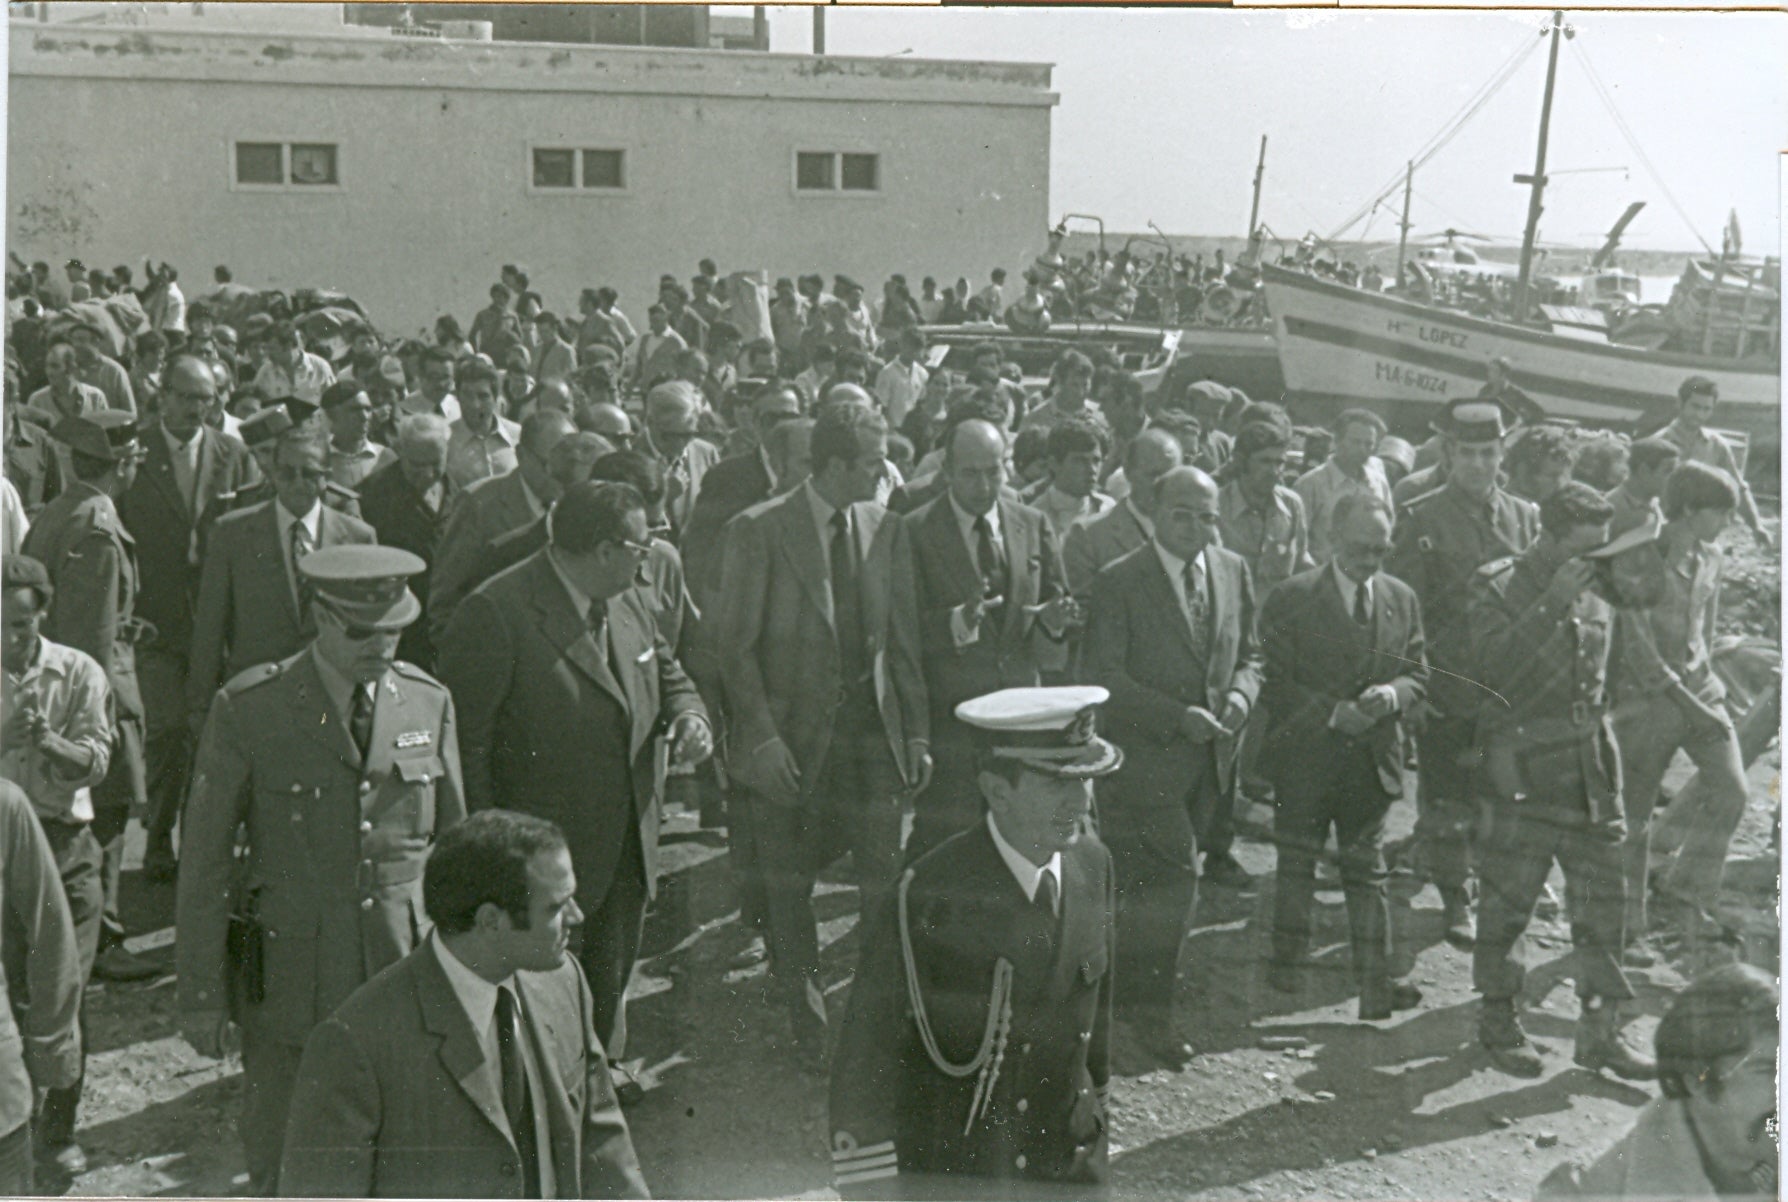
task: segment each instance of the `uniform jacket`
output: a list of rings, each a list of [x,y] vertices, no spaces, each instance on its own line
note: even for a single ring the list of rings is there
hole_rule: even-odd
[[[176,916],[179,1005],[188,1011],[229,1007],[250,1032],[294,1046],[363,983],[411,951],[427,928],[419,890],[423,864],[435,836],[465,816],[454,701],[440,682],[399,660],[377,687],[369,749],[364,760],[326,693],[313,649],[275,663],[261,665],[231,680],[216,696],[203,731],[184,817]],[[264,1002],[253,1004],[226,987],[227,921],[232,900],[233,850],[238,824],[246,824],[249,850],[239,889],[264,928]]]
[[[738,773],[753,750],[779,737],[790,750],[808,789],[821,779],[835,720],[850,682],[843,679],[832,584],[806,485],[745,511],[730,525],[720,594],[724,598],[715,635],[730,722],[728,733],[732,771]],[[903,778],[907,774],[906,741],[930,738],[925,683],[921,670],[917,609],[903,522],[870,501],[848,507],[860,570],[861,630],[866,641],[863,660],[871,666],[876,701],[890,750]]]
[[[455,607],[480,581],[476,576],[477,565],[486,548],[506,534],[538,520],[544,510],[532,502],[519,469],[478,483],[460,494],[448,513],[429,578],[429,619],[431,636],[438,647]]]
[[[0,942],[18,937],[23,948],[4,947],[0,960],[0,1000],[15,996],[25,1004],[17,1017],[11,1004],[0,1004],[0,1136],[11,1135],[31,1118],[32,1087],[66,1087],[80,1080],[81,1038],[77,1018],[81,1001],[82,981],[75,929],[52,850],[24,792],[11,781],[0,779]],[[24,979],[7,981],[6,964],[23,965]]]
[[[1266,667],[1261,695],[1267,714],[1267,728],[1260,763],[1284,794],[1318,799],[1327,786],[1340,756],[1358,747],[1368,750],[1377,766],[1379,783],[1387,799],[1403,796],[1404,720],[1424,694],[1428,678],[1420,608],[1410,587],[1381,571],[1371,577],[1372,624],[1363,629],[1348,611],[1330,565],[1295,574],[1267,594],[1259,623]],[[1368,686],[1388,684],[1397,692],[1398,709],[1356,739],[1328,726],[1336,705],[1355,698]]]
[[[218,685],[251,667],[290,657],[316,634],[308,611],[300,613],[287,568],[274,502],[270,501],[227,515],[213,526],[206,548],[196,608],[188,680],[189,709],[204,711]],[[324,505],[321,510],[318,547],[374,543],[377,536],[367,524]]]
[[[1411,586],[1421,604],[1432,674],[1427,702],[1446,716],[1463,719],[1471,717],[1490,696],[1473,683],[1466,614],[1471,599],[1473,574],[1484,564],[1525,551],[1538,535],[1537,507],[1498,488],[1482,503],[1474,502],[1460,489],[1445,485],[1406,504],[1396,524],[1393,553],[1385,569]]]
[[[243,490],[259,473],[246,447],[233,437],[202,426],[199,432],[198,463],[195,490],[199,512],[192,512],[179,490],[165,436],[158,422],[144,431],[141,439],[147,454],[131,486],[118,501],[118,513],[137,543],[142,580],[136,613],[156,627],[155,647],[184,659],[193,643],[193,613],[199,592],[201,559],[198,533],[224,503],[219,498]]]
[[[429,510],[403,473],[401,463],[394,462],[374,472],[359,486],[363,520],[373,527],[379,543],[411,551],[433,568],[449,514],[460,493],[448,477],[442,480],[443,495],[439,510]],[[424,585],[415,589],[423,607],[421,615],[404,631],[399,647],[399,657],[431,667],[433,660],[428,588]]]
[[[1485,565],[1476,575],[1468,619],[1473,662],[1481,680],[1495,693],[1478,711],[1478,735],[1483,754],[1483,781],[1494,801],[1543,807],[1565,821],[1620,822],[1621,771],[1609,707],[1607,676],[1614,620],[1612,607],[1592,590],[1586,590],[1567,609],[1555,610],[1543,595],[1562,557],[1556,545],[1546,540],[1522,555]]]
[[[144,712],[136,674],[134,612],[139,583],[135,541],[123,525],[111,498],[89,483],[74,480],[63,494],[46,506],[34,522],[23,546],[24,553],[44,563],[56,592],[41,631],[44,637],[87,653],[104,669],[119,715],[141,718]]]
[[[830,1120],[834,1166],[841,1195],[913,1198],[1023,1197],[1043,1183],[1079,1183],[1079,1196],[1099,1191],[1108,1174],[1106,1105],[1115,931],[1114,875],[1108,850],[1088,835],[1062,852],[1061,914],[1053,933],[1017,883],[984,822],[945,841],[910,867],[906,892],[912,958],[937,1048],[951,1064],[969,1063],[983,1039],[997,960],[1012,964],[1010,1035],[984,1111],[964,1134],[980,1074],[952,1078],[934,1067],[912,1015],[896,897],[876,917],[868,932],[831,1073]]]
[[[1062,535],[1063,555],[1069,586],[1075,596],[1083,600],[1089,595],[1093,580],[1100,570],[1131,551],[1148,543],[1151,539],[1127,503],[1119,502],[1111,509],[1091,519],[1075,523]]]
[[[502,1103],[499,1068],[486,1062],[482,1045],[433,948],[423,945],[367,983],[310,1036],[297,1078],[280,1177],[281,1194],[291,1196],[375,1198],[521,1198],[524,1184],[515,1143]],[[571,1198],[642,1198],[649,1197],[595,1031],[591,993],[569,956],[552,972],[518,972],[514,980],[527,1031],[540,1061],[557,1197]]]
[[[618,677],[544,550],[482,585],[462,602],[438,651],[440,673],[459,700],[468,797],[473,811],[498,806],[556,821],[566,833],[578,881],[578,899],[587,911],[607,894],[622,855],[629,823],[638,827],[649,896],[656,890],[660,802],[654,782],[654,744],[685,711],[706,715],[694,687],[674,659],[637,591],[629,590],[607,600],[608,630]]]
[[[980,598],[984,588],[947,492],[901,519],[907,527],[912,576],[915,580],[925,679],[936,731],[955,728],[954,706],[964,700],[1003,688],[1038,685],[1046,631],[1027,609],[1068,593],[1061,554],[1041,512],[1006,498],[997,502],[1008,567],[1002,614],[984,621],[977,640],[959,649],[954,643],[950,611]]]
[[[1240,557],[1217,546],[1204,549],[1210,612],[1209,654],[1202,663],[1196,658],[1187,619],[1152,542],[1109,565],[1093,580],[1081,676],[1112,693],[1104,710],[1111,740],[1126,751],[1125,765],[1110,782],[1110,804],[1102,799],[1101,816],[1108,839],[1120,832],[1148,835],[1153,812],[1184,805],[1188,760],[1202,749],[1181,736],[1180,725],[1186,707],[1198,705],[1221,717],[1229,693],[1238,693],[1251,708],[1260,688],[1261,661],[1257,632],[1257,605],[1247,567]],[[1215,754],[1218,788],[1227,794],[1233,786],[1236,740],[1222,737],[1210,743]]]

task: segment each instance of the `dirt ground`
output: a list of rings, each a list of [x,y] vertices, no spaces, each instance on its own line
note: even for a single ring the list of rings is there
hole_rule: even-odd
[[[1118,1076],[1113,1093],[1113,1196],[1118,1199],[1204,1198],[1523,1199],[1557,1162],[1599,1153],[1655,1092],[1573,1067],[1569,928],[1555,912],[1532,927],[1527,1026],[1546,1051],[1547,1074],[1530,1082],[1497,1074],[1475,1044],[1469,957],[1444,944],[1438,895],[1403,878],[1393,885],[1398,955],[1426,996],[1423,1006],[1382,1025],[1354,1021],[1341,890],[1331,879],[1319,892],[1315,963],[1302,996],[1271,993],[1261,980],[1271,914],[1273,850],[1254,826],[1236,848],[1254,883],[1249,891],[1204,889],[1180,985],[1182,1016],[1198,1055],[1184,1072]],[[647,1090],[628,1117],[654,1195],[673,1198],[830,1197],[824,1083],[801,1073],[782,1049],[761,966],[735,966],[744,945],[720,836],[674,811],[664,832],[664,885],[650,918],[629,1016]],[[173,977],[167,975],[139,986],[95,985],[88,998],[92,1052],[79,1136],[94,1166],[68,1192],[119,1195],[236,1193],[246,1186],[235,1128],[240,1066],[197,1059],[176,1036]],[[1779,973],[1778,852],[1770,845],[1780,786],[1780,750],[1772,746],[1750,770],[1752,802],[1731,852],[1722,909],[1744,926],[1743,958]],[[1779,569],[1740,532],[1727,537],[1734,556],[1727,626],[1779,639]],[[823,885],[817,902],[833,1014],[842,1013],[855,946],[855,893],[842,874]],[[171,967],[172,888],[149,885],[137,870],[140,845],[127,858],[125,911],[138,921],[131,945]],[[1642,1045],[1691,966],[1675,956],[1634,974]],[[1414,812],[1401,802],[1393,813],[1393,837],[1408,832]],[[1273,1037],[1293,1037],[1297,1048],[1261,1047]]]

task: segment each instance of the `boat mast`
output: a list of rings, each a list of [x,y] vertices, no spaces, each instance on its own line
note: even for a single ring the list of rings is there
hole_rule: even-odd
[[[1259,231],[1259,213],[1267,143],[1267,135],[1262,135],[1259,158],[1253,182],[1252,206],[1249,222],[1249,253],[1256,264],[1260,260],[1261,242]]]
[[[1539,221],[1543,210],[1543,193],[1546,181],[1545,170],[1549,133],[1549,125],[1555,86],[1560,40],[1564,31],[1562,11],[1554,10],[1548,65],[1544,91],[1534,172],[1531,176],[1516,174],[1514,182],[1531,184],[1530,200],[1521,253],[1518,278],[1514,298],[1514,317],[1517,322],[1526,320],[1532,271],[1532,259]]]
[[[1394,287],[1402,287],[1408,235],[1410,228],[1410,208],[1413,183],[1413,159],[1406,166],[1406,177],[1398,250]]]

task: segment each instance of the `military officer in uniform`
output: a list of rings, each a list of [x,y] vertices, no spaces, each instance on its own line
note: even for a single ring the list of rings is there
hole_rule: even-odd
[[[305,1038],[362,983],[409,952],[425,926],[419,886],[424,860],[436,834],[463,818],[465,811],[452,698],[440,682],[393,656],[401,633],[421,608],[405,581],[425,569],[421,558],[395,548],[338,544],[308,553],[298,565],[310,588],[315,640],[289,659],[253,667],[229,681],[215,697],[201,739],[180,853],[176,921],[181,1033],[201,1055],[219,1056],[239,1025],[245,1077],[243,1134],[253,1192],[269,1197],[275,1190],[289,1100]],[[247,825],[247,853],[239,873],[232,854],[239,825]]]
[[[1522,938],[1554,862],[1561,866],[1571,903],[1576,986],[1583,1005],[1576,1033],[1575,1063],[1632,1080],[1656,1078],[1656,1064],[1630,1048],[1620,1036],[1618,1005],[1635,996],[1620,966],[1624,899],[1621,776],[1606,682],[1614,611],[1597,584],[1596,554],[1604,556],[1614,507],[1586,484],[1570,481],[1540,503],[1541,536],[1527,553],[1487,564],[1475,573],[1468,623],[1472,656],[1496,700],[1481,707],[1479,742],[1484,762],[1477,780],[1489,817],[1478,847],[1482,888],[1473,969],[1474,986],[1483,998],[1477,1035],[1495,1066],[1516,1076],[1539,1077],[1544,1065],[1519,1023],[1516,1004],[1524,983]]]
[[[1109,697],[1102,687],[1008,689],[962,702],[954,712],[982,741],[977,781],[987,808],[982,822],[947,839],[906,869],[894,895],[878,914],[868,917],[862,957],[830,1079],[830,1127],[836,1184],[844,1197],[969,1198],[1086,1197],[1103,1193],[1108,1174],[1107,1099],[1116,903],[1111,856],[1086,826],[1095,779],[1118,769],[1123,753],[1094,733],[1094,709]]]
[[[269,404],[242,422],[239,433],[259,469],[259,478],[241,489],[221,494],[211,516],[215,518],[274,498],[275,457],[281,438],[291,430],[311,426],[321,429],[315,422],[318,406],[294,397],[289,397]],[[322,502],[331,508],[357,518],[361,516],[358,492],[330,478],[322,486]]]
[[[1476,679],[1465,620],[1472,576],[1484,563],[1524,552],[1536,539],[1537,507],[1503,490],[1498,481],[1506,430],[1503,411],[1495,401],[1468,399],[1450,402],[1437,425],[1449,469],[1445,484],[1408,502],[1397,520],[1394,549],[1386,570],[1412,587],[1420,603],[1431,670],[1427,696],[1414,719],[1420,765],[1416,842],[1428,876],[1439,889],[1445,910],[1446,938],[1457,947],[1470,948],[1474,936],[1467,883],[1469,878],[1468,839],[1473,823],[1474,720],[1480,707],[1495,700]]]

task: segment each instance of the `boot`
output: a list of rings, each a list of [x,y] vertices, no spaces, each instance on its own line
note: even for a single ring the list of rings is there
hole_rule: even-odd
[[[1439,887],[1444,908],[1445,938],[1448,943],[1461,950],[1471,950],[1475,944],[1475,925],[1472,914],[1469,894],[1463,885]]]
[[[1479,1043],[1488,1051],[1492,1064],[1501,1071],[1520,1077],[1537,1078],[1543,1073],[1544,1066],[1538,1050],[1529,1040],[1521,1026],[1512,999],[1484,998],[1478,1028]]]
[[[1606,1070],[1623,1079],[1631,1081],[1654,1080],[1658,1075],[1657,1064],[1651,1059],[1636,1051],[1626,1043],[1619,1024],[1618,1006],[1610,1000],[1593,996],[1584,998],[1576,1035],[1574,1060],[1577,1065],[1593,1070]]]

